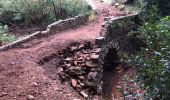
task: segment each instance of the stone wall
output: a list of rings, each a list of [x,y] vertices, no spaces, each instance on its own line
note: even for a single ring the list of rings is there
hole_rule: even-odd
[[[65,29],[72,28],[70,27],[75,27],[83,24],[88,21],[89,15],[90,14],[85,14],[87,15],[79,15],[72,18],[69,18],[64,20],[60,20],[49,25],[48,25],[46,30],[44,31],[38,31],[22,38],[13,42],[10,43],[6,45],[0,47],[0,51],[1,51],[11,48],[15,47],[25,42],[27,42],[32,39],[37,37],[41,37],[41,36],[50,34],[55,33],[59,31],[61,31]]]
[[[133,16],[128,16],[116,18],[111,18],[102,25],[101,33],[101,37],[104,37],[99,39],[97,39],[96,43],[100,43],[98,44],[102,49],[99,56],[99,63],[100,67],[98,69],[98,74],[96,78],[97,80],[98,78],[97,86],[98,92],[101,93],[102,86],[103,82],[102,79],[104,71],[110,71],[114,70],[117,65],[122,64],[126,64],[124,61],[124,56],[125,58],[127,54],[132,53],[139,51],[141,47],[145,47],[145,45],[141,40],[134,36],[129,36],[128,33],[132,31],[136,31],[139,27],[139,24],[138,15],[131,15]],[[100,40],[101,39],[103,40]]]
[[[138,21],[138,15],[131,15],[131,16],[115,17],[111,17],[110,20],[107,21],[103,23],[102,28],[100,34],[100,36],[105,37],[105,42],[106,42],[110,41],[119,37],[126,36],[131,30],[136,31],[136,30],[138,27],[138,25],[136,24]]]

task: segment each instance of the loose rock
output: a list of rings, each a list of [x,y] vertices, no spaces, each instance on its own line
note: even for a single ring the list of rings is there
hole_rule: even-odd
[[[100,55],[94,54],[92,54],[91,57],[92,60],[98,60],[99,56]]]
[[[70,67],[68,71],[70,75],[81,75],[82,73],[81,67]]]
[[[99,65],[91,61],[87,61],[86,64],[86,66],[93,68],[97,67]]]
[[[76,87],[77,85],[77,80],[73,79],[71,79],[71,83],[73,87]]]
[[[117,7],[121,5],[119,3],[115,3],[115,7],[117,8],[119,8]]]
[[[36,100],[34,99],[37,98],[32,95],[27,95],[27,100]]]
[[[87,98],[88,96],[89,95],[84,92],[86,91],[81,91],[80,93],[83,97]]]

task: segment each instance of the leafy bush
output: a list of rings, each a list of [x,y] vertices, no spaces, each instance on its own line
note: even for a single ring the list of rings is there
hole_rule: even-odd
[[[143,99],[151,99],[162,100],[166,100],[170,99],[170,51],[170,18],[169,16],[159,19],[158,15],[159,11],[157,7],[159,7],[159,4],[153,3],[155,5],[150,5],[147,10],[147,13],[144,18],[144,23],[139,30],[140,35],[138,37],[146,43],[147,47],[148,48],[142,48],[141,52],[135,55],[129,55],[127,61],[127,63],[135,64],[133,65],[137,66],[138,78],[140,84],[143,89],[143,90],[147,90],[147,94],[145,94],[145,98]],[[146,1],[148,0],[144,0],[142,1]]]
[[[145,95],[146,100],[152,98],[160,100],[165,100],[170,99],[170,55],[170,17],[166,17],[159,20],[157,20],[157,13],[156,6],[153,6],[154,9],[152,9],[149,11],[149,15],[145,18],[147,18],[147,22],[139,29],[140,34],[139,37],[147,44],[147,48],[143,48],[141,52],[134,56],[135,55],[130,55],[128,61],[126,62],[134,63],[137,67],[139,75],[138,74],[141,85],[149,92]]]
[[[89,7],[87,3],[83,0],[1,0],[0,3],[0,22],[3,23],[7,24],[16,23],[20,23],[24,22],[28,24],[33,23],[37,24],[43,22],[51,22],[55,20],[64,19],[64,18],[86,13],[88,10],[89,12]]]
[[[15,40],[15,37],[13,35],[9,35],[8,32],[8,26],[6,25],[4,26],[0,25],[0,45],[10,42]]]

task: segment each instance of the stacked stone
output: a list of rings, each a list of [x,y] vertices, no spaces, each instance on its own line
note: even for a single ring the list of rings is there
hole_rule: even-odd
[[[66,81],[69,81],[71,86],[84,97],[86,98],[90,96],[92,94],[97,94],[96,87],[97,81],[96,77],[98,72],[99,64],[98,66],[98,61],[99,53],[101,50],[100,48],[94,47],[94,46],[91,42],[87,42],[85,43],[81,43],[83,44],[77,43],[71,44],[68,48],[59,53],[63,60],[60,63],[62,67],[60,77]]]

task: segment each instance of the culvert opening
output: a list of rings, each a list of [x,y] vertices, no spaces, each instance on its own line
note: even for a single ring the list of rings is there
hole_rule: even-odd
[[[123,68],[122,69],[121,64],[119,56],[118,56],[116,48],[107,48],[106,52],[107,50],[107,52],[105,56],[103,57],[104,63],[102,66],[103,68],[103,74],[102,79],[103,83],[102,90],[103,98],[107,100],[112,100],[112,90],[115,83],[112,81],[115,79],[116,71],[121,71]]]

